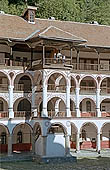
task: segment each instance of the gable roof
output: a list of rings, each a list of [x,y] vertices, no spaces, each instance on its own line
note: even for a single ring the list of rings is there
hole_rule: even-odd
[[[54,26],[49,26],[48,28],[44,29],[41,31],[36,31],[36,33],[31,36],[30,39],[34,39],[38,37],[44,39],[59,40],[67,41],[76,42],[81,42],[79,43],[84,42],[82,43],[86,42],[86,40],[82,38],[76,36],[66,31],[62,31],[64,30],[58,28]]]
[[[34,36],[36,31],[37,30],[41,32],[51,26],[53,26],[52,30],[50,27],[49,31],[45,32],[45,34],[40,34],[43,36],[51,37],[53,36],[49,35],[52,31],[53,29],[54,31],[54,37],[60,30],[64,30],[60,32],[62,32],[62,36],[60,37],[66,36],[69,38],[69,33],[78,38],[78,37],[82,37],[82,39],[87,40],[87,45],[92,46],[106,47],[110,47],[110,26],[100,25],[89,24],[81,23],[66,21],[51,20],[47,19],[42,19],[36,18],[35,24],[31,24],[26,21],[22,18],[18,16],[14,15],[2,14],[0,14],[0,38],[5,38],[22,40],[24,41],[30,37]],[[55,30],[57,30],[57,32],[56,34]],[[59,37],[59,35],[56,36]],[[48,36],[47,34],[48,32]]]

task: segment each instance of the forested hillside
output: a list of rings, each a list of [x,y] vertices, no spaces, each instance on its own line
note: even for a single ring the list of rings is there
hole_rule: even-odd
[[[23,12],[24,8],[26,8],[27,4],[30,5],[37,6],[38,8],[37,12],[36,13],[36,17],[44,18],[48,18],[51,16],[56,18],[54,19],[64,20],[68,20],[80,22],[88,22],[96,21],[100,24],[105,24],[110,25],[110,0],[0,0],[0,10],[4,11],[6,13],[10,14],[21,15]]]

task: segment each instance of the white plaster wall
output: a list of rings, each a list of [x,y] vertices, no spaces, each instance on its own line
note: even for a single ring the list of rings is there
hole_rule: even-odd
[[[42,137],[40,135],[38,139],[35,143],[35,151],[36,155],[38,155],[42,156],[43,151],[42,142]]]
[[[65,154],[65,139],[64,134],[49,134],[47,137],[47,145],[46,149],[47,147],[46,154],[47,156],[52,157],[57,156],[55,157],[60,156],[64,156]]]

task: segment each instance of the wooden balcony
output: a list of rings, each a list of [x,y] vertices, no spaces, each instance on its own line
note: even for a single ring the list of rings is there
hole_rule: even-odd
[[[14,87],[14,91],[18,91],[16,92],[20,91],[27,92],[31,92],[33,90],[29,87],[31,86],[28,86],[28,83],[25,87],[24,84],[15,84]]]
[[[8,84],[0,84],[0,92],[7,92],[8,90]]]
[[[85,86],[81,86],[80,89],[80,94],[95,94],[96,92],[96,87],[91,87]]]
[[[59,85],[55,86],[54,84],[48,84],[48,91],[54,92],[58,92],[63,93],[61,92],[66,92],[66,86],[64,85]]]
[[[110,96],[110,87],[101,87],[101,95],[104,95],[107,94],[105,95],[109,94]]]
[[[28,119],[34,116],[32,112],[28,111],[14,111],[14,117],[23,117],[27,119]]]
[[[96,112],[92,111],[94,112],[90,111],[92,112],[81,112],[81,117],[96,117]]]
[[[104,117],[109,117],[110,119],[110,111],[105,111],[107,112],[103,111],[105,112],[101,112],[101,116]]]
[[[48,117],[51,118],[64,117],[66,117],[65,114],[66,116],[66,112],[64,111],[54,112],[56,111],[48,111]]]
[[[0,111],[0,118],[8,118],[9,116],[9,112],[7,111]]]

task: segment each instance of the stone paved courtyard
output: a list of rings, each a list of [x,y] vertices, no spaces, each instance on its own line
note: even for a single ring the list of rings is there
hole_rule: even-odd
[[[76,163],[69,163],[51,164],[53,163],[46,164],[42,163],[38,163],[35,161],[29,161],[15,162],[1,163],[0,166],[0,170],[110,170],[110,150],[106,151],[102,151],[100,155],[98,154],[94,151],[89,151],[85,150],[87,151],[82,151],[79,153],[78,154],[74,153],[74,151],[71,153],[74,155],[76,154],[78,158]]]

